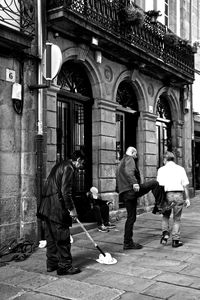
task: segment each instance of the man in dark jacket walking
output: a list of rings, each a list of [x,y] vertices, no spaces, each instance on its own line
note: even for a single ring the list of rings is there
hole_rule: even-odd
[[[72,275],[81,272],[80,269],[72,266],[72,260],[70,238],[70,228],[72,225],[72,218],[77,216],[76,209],[74,205],[73,199],[74,173],[75,169],[80,167],[83,158],[80,151],[75,151],[70,159],[57,164],[53,167],[45,183],[43,197],[38,212],[38,217],[43,219],[45,224],[45,232],[47,243],[47,273],[56,270],[58,275]]]
[[[150,191],[152,191],[156,200],[159,202],[157,198],[164,197],[164,191],[162,195],[162,188],[156,180],[151,180],[146,182],[142,184],[141,182],[140,173],[138,169],[136,164],[137,154],[137,150],[133,147],[128,147],[124,156],[120,162],[117,172],[117,181],[118,191],[121,198],[124,201],[127,212],[127,219],[125,223],[124,242],[124,250],[133,249],[141,249],[143,246],[137,243],[133,242],[133,226],[136,220],[137,208],[137,199]]]

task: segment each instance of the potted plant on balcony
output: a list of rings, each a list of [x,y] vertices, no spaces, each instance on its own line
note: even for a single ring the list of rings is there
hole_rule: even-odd
[[[199,43],[198,42],[194,42],[192,46],[191,47],[192,49],[192,53],[197,53],[199,45]]]
[[[168,32],[164,35],[163,40],[164,38],[164,44],[171,46],[172,45],[176,46],[179,45],[179,40],[180,40],[178,36],[177,37],[174,33],[170,32]]]
[[[126,24],[133,25],[137,24],[138,25],[142,25],[144,21],[145,15],[144,16],[144,11],[138,7],[132,4],[127,5],[129,6],[122,6],[119,10],[119,18],[121,23]]]
[[[150,18],[150,22],[152,23],[156,23],[157,22],[157,18],[160,16],[162,16],[161,12],[159,11],[161,10],[155,11],[157,10],[150,10],[146,12],[147,16],[151,17]]]

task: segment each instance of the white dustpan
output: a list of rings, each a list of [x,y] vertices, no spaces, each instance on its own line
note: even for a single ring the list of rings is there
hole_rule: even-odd
[[[105,256],[102,254],[99,255],[99,257],[96,261],[101,264],[116,264],[117,262],[117,260],[116,259],[112,257],[110,253],[105,253]]]
[[[88,232],[81,222],[80,222],[78,218],[76,217],[77,222],[79,223],[82,229],[83,229],[87,236],[94,245],[101,253],[99,256],[99,259],[95,260],[98,262],[102,264],[113,264],[117,263],[117,261],[114,257],[113,259],[110,253],[104,253],[102,249],[97,245]]]

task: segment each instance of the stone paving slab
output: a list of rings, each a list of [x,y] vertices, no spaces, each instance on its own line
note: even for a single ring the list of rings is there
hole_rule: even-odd
[[[164,274],[158,275],[155,279],[156,281],[168,283],[174,284],[178,286],[188,287],[192,287],[198,289],[199,289],[200,285],[200,282],[199,278],[192,276],[184,275],[177,273],[162,273]]]
[[[137,257],[137,260],[133,263],[138,266],[145,267],[147,266],[152,269],[158,269],[164,271],[179,272],[188,266],[186,263],[177,260],[167,259],[157,259],[155,256],[154,258],[152,257],[142,256],[144,257]]]
[[[193,264],[185,268],[181,271],[180,270],[180,274],[184,274],[198,277],[199,279],[200,277],[200,266],[195,266],[195,264]]]
[[[145,246],[142,256],[155,257],[158,259],[171,259],[176,260],[183,261],[187,262],[193,259],[194,259],[194,255],[192,253],[186,252],[174,251],[171,249],[171,245],[167,246],[164,246],[158,247],[155,249],[150,249],[149,247],[147,250]],[[198,257],[197,255],[197,259],[198,261]]]
[[[155,299],[154,297],[148,296],[143,295],[130,292],[125,292],[127,293],[122,294],[119,299],[120,300],[158,300],[162,298],[157,298]]]
[[[69,279],[61,279],[57,281],[40,288],[35,291],[41,292],[45,294],[53,295],[57,297],[62,297],[63,299],[90,300],[110,300],[119,299],[119,297],[124,291],[118,289],[112,288],[102,287],[98,285],[94,284],[93,285]]]
[[[157,282],[156,283],[146,289],[143,293],[143,294],[148,296],[157,297],[161,299],[186,300],[199,300],[200,298],[200,290],[196,290],[196,289],[182,287],[165,283]]]
[[[196,254],[194,255],[192,255],[189,259],[188,257],[188,262],[191,263],[195,264],[196,265],[200,265],[200,255]]]
[[[33,290],[43,286],[47,284],[52,282],[53,281],[58,280],[58,278],[54,276],[50,276],[41,274],[34,273],[35,275],[34,277],[28,278],[29,277],[28,275],[26,280],[23,280],[23,278],[20,278],[19,283],[14,283],[19,287],[21,287],[25,289]]]
[[[7,277],[4,281],[4,283],[17,286],[20,284],[24,281],[31,281],[33,280],[34,282],[34,278],[37,277],[37,274],[33,272],[29,272],[22,270],[18,273],[17,274],[13,274],[12,276]]]
[[[41,294],[40,292],[40,294],[32,292],[29,292],[25,293],[19,296],[14,298],[14,300],[62,300],[62,298],[49,295]]]
[[[93,284],[97,284],[103,286],[111,287],[122,290],[138,293],[142,292],[144,289],[151,285],[152,285],[152,280],[142,279],[131,275],[127,275],[111,272],[101,272],[96,274],[91,277],[89,277],[84,281]]]
[[[0,299],[3,300],[11,299],[13,297],[17,295],[20,295],[24,293],[25,291],[22,289],[18,287],[13,286],[4,284],[2,283],[0,283]]]
[[[122,259],[124,260],[118,262],[117,264],[113,265],[96,264],[92,266],[92,269],[95,269],[99,271],[107,273],[107,272],[110,274],[112,272],[118,273],[124,275],[136,276],[141,278],[152,279],[158,275],[161,274],[162,271],[158,270],[154,270],[147,267],[143,267],[135,265],[132,261],[132,263],[128,260],[124,261],[125,258]],[[86,267],[89,268],[91,268],[91,266]]]

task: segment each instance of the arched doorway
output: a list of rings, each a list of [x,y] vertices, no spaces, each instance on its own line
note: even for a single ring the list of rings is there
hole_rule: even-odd
[[[165,95],[161,95],[158,100],[157,103],[156,110],[157,118],[156,122],[157,138],[157,168],[161,167],[163,164],[163,156],[165,151],[172,151],[172,144],[171,127],[172,123],[171,116],[171,112],[167,97]]]
[[[119,105],[117,109],[116,116],[116,157],[117,161],[121,160],[124,154],[127,147],[130,146],[136,146],[136,137],[138,118],[138,108],[137,99],[133,87],[129,81],[124,81],[120,83],[117,92],[116,101]]]
[[[76,197],[77,203],[88,190],[92,183],[92,92],[89,79],[83,65],[74,61],[71,61],[64,63],[58,76],[57,82],[60,88],[57,99],[57,162],[70,157],[75,150],[80,150],[84,153],[86,158],[83,167],[76,173]]]
[[[117,165],[122,158],[128,146],[132,146],[137,147],[137,136],[138,116],[139,116],[137,99],[132,84],[128,81],[124,81],[120,83],[117,92],[116,101],[119,105],[116,112],[116,159]],[[124,203],[119,196],[119,206],[120,208],[124,207]]]

